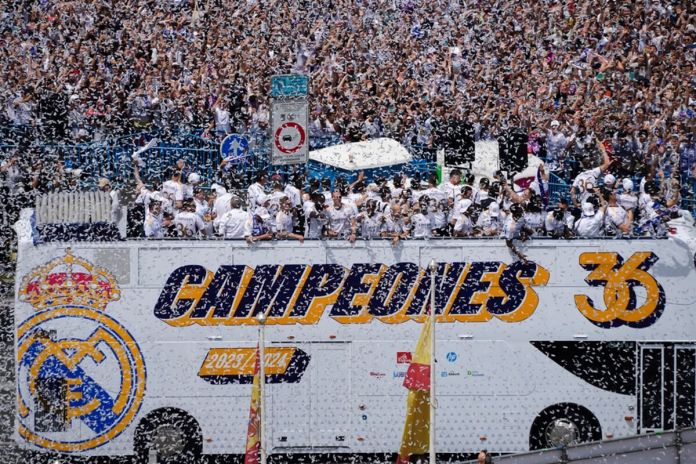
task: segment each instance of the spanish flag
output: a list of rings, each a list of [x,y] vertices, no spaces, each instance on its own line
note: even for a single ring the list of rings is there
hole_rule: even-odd
[[[430,386],[431,354],[432,320],[429,316],[425,322],[413,357],[406,374],[403,385],[409,389],[407,400],[407,414],[402,438],[402,442],[397,459],[395,464],[408,464],[411,455],[426,454],[429,450],[429,432]]]
[[[257,348],[255,366],[251,398],[250,411],[248,426],[246,448],[244,464],[260,464],[261,428],[261,422],[260,391],[261,387],[260,382],[260,354],[258,346]]]

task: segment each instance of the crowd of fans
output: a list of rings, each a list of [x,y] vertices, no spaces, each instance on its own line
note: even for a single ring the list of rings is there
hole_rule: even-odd
[[[546,205],[544,182],[517,193],[504,178],[451,180],[437,186],[431,177],[380,179],[373,183],[340,179],[331,184],[299,178],[255,182],[251,203],[224,190],[244,190],[251,181],[226,169],[211,193],[189,184],[185,165],[172,167],[161,190],[148,189],[138,180],[139,203],[145,205],[147,236],[185,234],[260,237],[415,237],[435,235],[576,235],[604,233],[618,235],[664,233],[664,220],[680,200],[696,190],[696,11],[690,1],[544,1],[523,3],[506,1],[320,0],[222,2],[218,0],[28,1],[5,1],[0,14],[0,127],[10,127],[19,149],[3,153],[0,176],[8,192],[80,190],[81,166],[65,166],[59,156],[30,151],[31,144],[98,141],[120,134],[155,129],[165,134],[177,128],[217,139],[231,132],[263,133],[269,129],[269,79],[274,74],[301,73],[310,76],[310,123],[312,131],[339,134],[346,142],[388,135],[408,145],[437,149],[437,135],[454,122],[472,124],[477,139],[494,137],[506,128],[521,127],[529,134],[528,151],[545,159],[547,170],[574,184],[570,204]],[[226,220],[230,215],[251,224],[230,233]]]
[[[462,118],[475,124],[478,136],[496,135],[502,128],[522,126],[531,131],[546,130],[553,119],[560,120],[580,145],[584,136],[598,127],[628,135],[644,133],[648,143],[659,140],[681,142],[693,131],[696,105],[696,13],[690,0],[554,1],[529,2],[456,0],[432,2],[413,0],[294,0],[280,3],[256,0],[231,4],[217,0],[108,0],[26,1],[4,1],[0,18],[0,99],[2,120],[45,140],[91,140],[134,129],[187,127],[213,134],[266,129],[269,121],[269,84],[271,75],[295,72],[309,75],[312,128],[337,132],[352,140],[383,135],[427,145],[434,125],[443,119]]]

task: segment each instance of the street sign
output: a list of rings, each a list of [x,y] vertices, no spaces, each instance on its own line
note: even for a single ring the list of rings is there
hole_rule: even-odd
[[[248,152],[249,144],[248,140],[242,136],[237,134],[230,134],[221,142],[220,149],[220,154],[223,159],[228,159],[228,162],[232,162],[243,159]]]
[[[271,77],[271,98],[297,97],[306,97],[308,94],[308,87],[309,77],[304,75],[291,74],[289,75],[277,75]]]
[[[272,100],[271,117],[272,122],[271,129],[272,153],[271,161],[273,165],[285,165],[307,163],[309,151],[308,134],[308,105],[306,99],[298,99],[293,101],[287,100]]]

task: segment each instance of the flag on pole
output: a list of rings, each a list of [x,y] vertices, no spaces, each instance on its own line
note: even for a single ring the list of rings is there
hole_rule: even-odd
[[[432,321],[428,316],[421,332],[412,361],[407,370],[403,385],[409,389],[407,400],[407,411],[401,445],[397,459],[395,464],[405,464],[409,463],[410,456],[416,454],[426,454],[429,450],[429,432],[430,384]]]
[[[261,388],[260,379],[260,352],[258,346],[257,348],[252,390],[250,408],[244,464],[260,464],[261,428],[261,411],[260,402],[261,396],[260,392]]]

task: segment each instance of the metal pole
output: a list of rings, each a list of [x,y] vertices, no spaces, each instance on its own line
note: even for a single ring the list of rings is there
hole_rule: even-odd
[[[435,351],[436,346],[435,341],[436,312],[435,307],[436,276],[437,264],[432,259],[429,266],[431,275],[430,310],[431,324],[431,344],[430,349],[431,353],[430,362],[430,398],[429,421],[429,464],[436,464],[436,455],[435,442],[436,438],[435,429],[436,422],[435,413],[435,401],[436,397],[435,392],[436,380]]]
[[[266,464],[267,450],[266,446],[265,425],[265,378],[266,380],[265,371],[265,317],[264,313],[260,313],[257,317],[259,324],[259,384],[260,410],[260,429],[259,433],[260,439],[260,464]]]

